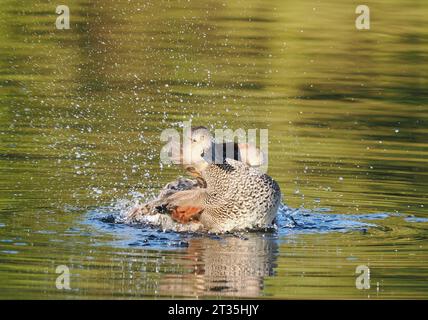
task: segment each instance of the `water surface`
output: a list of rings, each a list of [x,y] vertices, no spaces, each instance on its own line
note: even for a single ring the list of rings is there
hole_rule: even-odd
[[[428,298],[427,204],[428,114],[428,53],[427,4],[422,1],[368,1],[372,18],[370,31],[355,30],[355,3],[339,1],[195,1],[70,1],[71,30],[55,30],[55,4],[48,1],[3,1],[0,13],[0,265],[0,298],[151,298],[232,296],[274,298]],[[221,236],[182,235],[100,221],[99,216],[111,213],[139,193],[148,198],[182,172],[159,164],[160,132],[186,120],[216,128],[269,129],[269,174],[280,183],[284,203],[292,209],[281,213],[284,223],[276,232]],[[55,267],[66,264],[71,270],[71,291],[55,289]],[[370,267],[370,290],[357,290],[355,269],[361,264]],[[299,225],[292,225],[286,216],[291,213]]]

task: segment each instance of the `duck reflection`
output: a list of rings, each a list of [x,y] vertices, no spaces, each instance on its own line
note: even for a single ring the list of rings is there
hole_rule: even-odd
[[[272,275],[275,264],[275,257],[278,249],[274,236],[270,234],[250,233],[244,237],[230,236],[225,236],[221,238],[212,238],[204,237],[191,239],[184,259],[189,262],[193,272],[182,274],[166,274],[159,280],[159,295],[191,296],[195,297],[202,296],[222,296],[255,297],[262,295],[262,290],[264,286],[264,277]]]

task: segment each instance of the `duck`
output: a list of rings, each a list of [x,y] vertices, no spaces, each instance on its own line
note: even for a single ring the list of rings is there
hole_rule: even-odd
[[[175,182],[167,184],[156,199],[143,205],[138,205],[131,209],[127,216],[127,222],[146,220],[150,216],[150,220],[165,229],[174,225],[174,229],[196,231],[207,231],[211,233],[222,233],[249,230],[266,229],[272,227],[281,201],[281,191],[277,182],[267,174],[262,172],[257,168],[265,161],[262,153],[256,148],[250,145],[232,143],[232,146],[227,143],[215,144],[209,131],[206,127],[194,127],[191,132],[191,150],[184,150],[181,155],[184,168],[195,180],[180,178]],[[229,158],[224,151],[228,147],[233,147],[233,155]]]

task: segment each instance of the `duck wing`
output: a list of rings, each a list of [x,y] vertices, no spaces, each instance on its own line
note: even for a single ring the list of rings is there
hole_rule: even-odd
[[[175,221],[183,223],[187,223],[194,220],[198,220],[200,215],[205,208],[205,201],[208,195],[206,189],[194,189],[192,190],[187,190],[179,191],[169,196],[165,199],[166,207],[167,211],[171,214],[171,216]]]
[[[137,222],[143,218],[141,217],[152,215],[167,213],[169,213],[167,209],[168,198],[176,193],[180,192],[184,190],[197,190],[199,186],[197,181],[181,177],[178,178],[178,179],[169,183],[161,190],[159,194],[156,198],[151,200],[144,203],[137,203],[125,213],[125,221],[129,223],[133,222]]]
[[[221,164],[225,163],[226,158],[231,158],[240,161],[241,159],[239,148],[239,144],[232,142],[227,142],[223,143],[213,143],[209,149],[205,151],[202,156],[205,161],[209,163]]]
[[[167,205],[167,207],[190,206],[199,207],[204,207],[204,202],[207,196],[207,189],[202,189],[198,189],[186,190],[178,191],[166,197],[164,201]]]
[[[263,165],[266,161],[264,153],[254,145],[249,143],[244,143],[226,142],[224,143],[213,143],[211,147],[206,151],[204,152],[202,156],[205,161],[209,163],[222,164],[226,163],[226,159],[230,159],[242,162],[252,167],[258,167]]]

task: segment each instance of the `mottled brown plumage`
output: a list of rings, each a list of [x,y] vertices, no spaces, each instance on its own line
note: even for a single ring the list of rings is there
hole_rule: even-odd
[[[196,183],[190,183],[182,184],[180,190],[167,188],[163,190],[163,194],[155,201],[145,205],[132,212],[130,220],[145,220],[140,216],[145,214],[154,215],[158,214],[168,215],[170,219],[163,218],[165,222],[159,222],[160,226],[166,229],[166,225],[174,225],[174,222],[182,225],[190,222],[189,229],[204,230],[217,233],[250,229],[259,229],[271,227],[280,203],[281,194],[279,186],[272,178],[256,169],[238,161],[227,159],[224,164],[210,164],[201,172],[201,176],[206,182],[207,188],[202,188]]]

